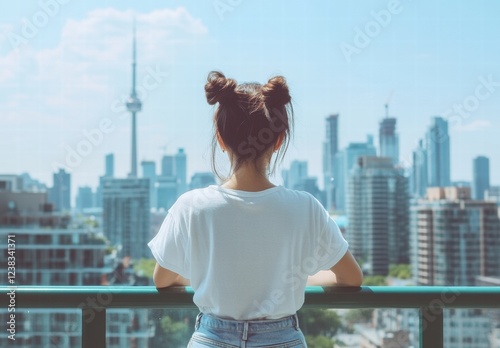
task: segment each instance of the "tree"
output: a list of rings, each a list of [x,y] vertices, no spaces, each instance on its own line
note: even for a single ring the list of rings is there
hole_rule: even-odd
[[[329,337],[333,337],[342,326],[340,318],[336,312],[331,310],[313,309],[302,309],[297,312],[299,319],[300,327],[304,334],[307,335],[316,336],[321,335]],[[330,342],[330,348],[331,348],[331,340]]]
[[[153,272],[156,264],[156,260],[154,259],[147,259],[141,258],[138,262],[134,263],[134,268],[135,272],[139,274],[141,273],[145,276],[149,278],[153,278]]]
[[[149,313],[150,320],[155,323],[155,330],[156,334],[151,338],[150,345],[152,347],[173,347],[171,348],[185,347],[189,341],[194,330],[195,321],[199,310],[193,309],[172,309],[156,308],[150,310]]]
[[[165,335],[166,341],[169,342],[169,347],[180,347],[185,346],[189,339],[190,335],[190,329],[186,322],[180,321],[175,321],[170,318],[170,316],[165,316],[161,321],[161,326]]]
[[[344,317],[344,319],[346,323],[348,328],[352,329],[354,324],[361,323],[369,323],[372,319],[374,309],[364,308],[360,309],[352,309],[348,311]]]
[[[389,276],[396,278],[403,279],[410,279],[411,277],[411,268],[409,264],[402,264],[394,265],[394,264],[389,266]]]
[[[311,335],[307,335],[305,336],[306,342],[308,347],[313,348],[332,348],[333,344],[333,340],[328,337],[322,335],[316,336]]]
[[[368,276],[364,278],[363,283],[364,286],[387,286],[386,278],[383,276],[378,276],[380,275],[376,276]]]

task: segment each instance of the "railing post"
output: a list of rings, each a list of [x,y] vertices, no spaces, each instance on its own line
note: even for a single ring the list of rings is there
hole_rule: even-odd
[[[106,348],[106,309],[102,307],[94,307],[88,308],[83,307],[82,310],[82,348]],[[91,318],[86,317],[89,315],[89,310],[91,310],[93,314]]]
[[[420,307],[420,348],[444,348],[443,331],[443,311],[442,307],[438,306],[434,306],[430,307]]]

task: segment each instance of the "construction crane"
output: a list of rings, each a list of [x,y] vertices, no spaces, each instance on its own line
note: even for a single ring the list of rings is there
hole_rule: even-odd
[[[386,101],[385,106],[385,110],[386,116],[384,117],[389,118],[389,103],[391,100],[394,93],[394,89],[393,91],[392,89]]]

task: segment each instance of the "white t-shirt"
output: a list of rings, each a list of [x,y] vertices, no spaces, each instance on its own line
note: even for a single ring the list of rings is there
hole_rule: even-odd
[[[307,192],[288,189],[280,185],[258,192],[252,192],[229,189],[214,185],[205,188],[189,191],[182,195],[170,209],[158,233],[148,244],[158,264],[190,280],[194,292],[194,302],[201,312],[228,319],[242,320],[261,319],[278,319],[295,313],[303,304],[307,276],[332,267],[345,255],[348,245],[336,224],[316,198]]]

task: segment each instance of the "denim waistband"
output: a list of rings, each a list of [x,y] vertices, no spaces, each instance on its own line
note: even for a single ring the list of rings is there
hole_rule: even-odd
[[[239,320],[223,319],[209,314],[199,313],[196,319],[196,329],[201,325],[215,329],[243,333],[245,338],[247,333],[265,332],[274,331],[290,327],[294,327],[297,331],[299,328],[299,324],[297,314],[294,314],[283,318],[277,319],[246,320]]]

